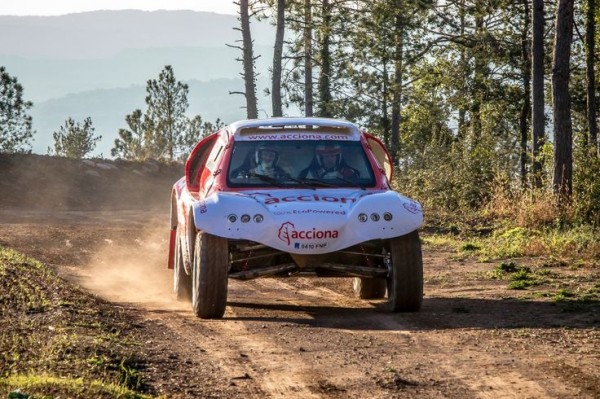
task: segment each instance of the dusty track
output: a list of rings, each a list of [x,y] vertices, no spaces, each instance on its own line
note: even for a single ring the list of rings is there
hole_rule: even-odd
[[[518,292],[506,290],[506,284],[485,278],[481,272],[491,269],[494,265],[455,261],[449,253],[425,250],[426,295],[422,312],[415,314],[388,314],[380,301],[361,301],[351,296],[349,279],[261,279],[248,282],[230,281],[228,308],[222,321],[204,321],[193,317],[189,305],[170,300],[171,272],[165,268],[167,217],[157,212],[107,211],[103,212],[25,211],[14,209],[0,210],[0,244],[15,248],[52,266],[63,276],[122,307],[139,319],[147,337],[145,353],[169,364],[167,370],[149,367],[148,377],[156,392],[172,397],[197,397],[217,395],[241,397],[304,398],[338,397],[501,398],[592,398],[600,396],[600,316],[597,305],[572,312],[548,300],[525,300],[517,298]]]

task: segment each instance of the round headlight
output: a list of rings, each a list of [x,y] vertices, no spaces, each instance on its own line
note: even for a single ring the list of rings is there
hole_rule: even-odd
[[[244,214],[240,217],[240,221],[243,223],[248,223],[251,219],[250,215],[246,214]]]
[[[263,215],[259,214],[255,214],[257,215],[254,215],[254,222],[259,223],[260,223],[264,220]]]
[[[235,223],[237,220],[237,216],[235,214],[231,214],[227,216],[228,221],[231,223]]]
[[[385,212],[383,215],[384,220],[387,221],[391,221],[393,217],[391,213],[389,212]]]
[[[366,214],[362,213],[361,212],[358,216],[358,220],[361,222],[366,222],[368,220],[368,216]]]
[[[375,213],[372,213],[370,216],[372,221],[376,222],[379,221],[380,217],[379,214]]]

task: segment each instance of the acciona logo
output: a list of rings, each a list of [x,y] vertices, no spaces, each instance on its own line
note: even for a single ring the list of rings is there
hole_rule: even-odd
[[[289,246],[292,240],[303,240],[326,239],[333,239],[338,238],[339,232],[338,230],[319,230],[315,228],[308,230],[296,230],[295,225],[289,221],[282,224],[278,232],[278,238],[283,241]]]

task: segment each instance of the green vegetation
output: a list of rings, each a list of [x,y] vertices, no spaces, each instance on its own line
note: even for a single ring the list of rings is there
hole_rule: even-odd
[[[468,258],[483,262],[495,264],[492,269],[478,275],[479,278],[505,281],[507,290],[525,291],[518,297],[547,298],[573,309],[582,304],[600,302],[600,285],[597,281],[600,277],[600,229],[589,224],[565,223],[558,220],[546,219],[544,211],[524,218],[517,212],[511,212],[497,205],[492,218],[488,207],[465,214],[452,214],[432,211],[424,229],[427,233],[422,235],[424,243],[427,247],[453,251],[457,255],[453,257],[458,260]]]
[[[558,264],[568,262],[573,267],[579,264],[587,264],[597,262],[600,257],[600,230],[589,225],[583,225],[563,228],[550,226],[541,228],[517,227],[507,225],[507,227],[489,228],[487,234],[481,235],[474,227],[465,227],[465,232],[458,235],[449,235],[444,232],[438,233],[439,228],[433,227],[436,232],[432,234],[424,236],[424,241],[431,246],[451,248],[463,256],[474,256],[483,261],[489,261],[520,257],[543,257],[549,264]]]
[[[82,123],[76,122],[71,118],[67,119],[64,124],[59,130],[53,133],[54,145],[54,150],[49,148],[48,152],[52,154],[74,159],[81,159],[94,150],[98,141],[101,140],[101,136],[94,136],[95,129],[92,125],[92,121],[89,116]]]
[[[189,89],[188,85],[181,82],[176,79],[172,66],[166,65],[159,75],[158,79],[151,79],[147,81],[145,102],[147,106],[145,113],[138,108],[124,118],[129,129],[119,129],[119,138],[115,139],[114,146],[111,150],[111,155],[130,160],[138,160],[157,159],[174,161],[178,159],[185,160],[194,146],[202,137],[211,133],[223,126],[219,119],[214,123],[205,122],[199,114],[189,119],[186,115],[189,106],[187,97]]]
[[[0,336],[0,396],[10,393],[11,397],[20,398],[86,397],[101,398],[148,398],[140,371],[144,368],[144,361],[139,356],[139,339],[131,329],[130,320],[103,302],[70,286],[42,264],[10,249],[0,247],[0,317],[3,321]]]
[[[33,105],[33,102],[23,100],[23,86],[19,84],[17,78],[10,75],[4,66],[0,66],[0,153],[9,153],[26,151],[30,146],[30,142],[34,133],[32,129],[32,119],[28,112]]]

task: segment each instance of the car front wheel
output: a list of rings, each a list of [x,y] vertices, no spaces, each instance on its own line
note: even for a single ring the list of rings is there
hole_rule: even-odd
[[[221,318],[225,311],[227,297],[229,260],[228,243],[226,239],[202,232],[198,232],[196,236],[193,264],[192,283],[192,303],[194,314],[198,317],[205,319],[214,319]]]
[[[404,236],[394,238],[390,240],[391,264],[391,268],[390,273],[387,279],[388,301],[391,312],[414,312],[419,311],[422,303],[423,295],[423,271],[421,246],[418,232],[415,231]]]

